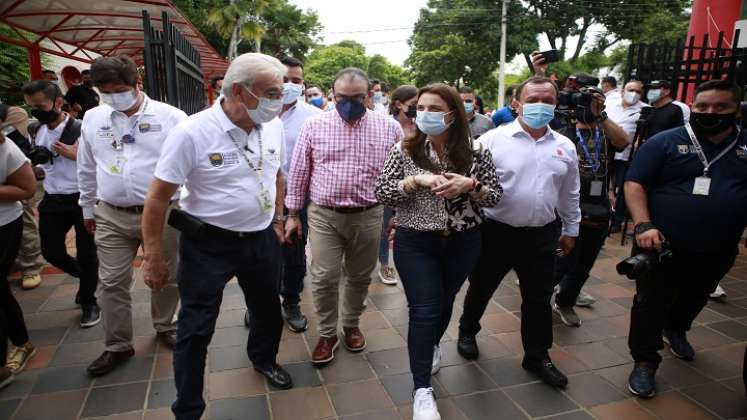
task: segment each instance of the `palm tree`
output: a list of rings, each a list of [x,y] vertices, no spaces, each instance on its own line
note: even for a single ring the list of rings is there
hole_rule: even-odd
[[[215,28],[218,33],[225,38],[230,38],[228,50],[228,59],[233,60],[238,54],[238,46],[244,39],[249,40],[253,43],[255,51],[260,52],[262,36],[265,32],[265,27],[259,18],[267,8],[269,0],[216,0],[208,15],[207,24]]]

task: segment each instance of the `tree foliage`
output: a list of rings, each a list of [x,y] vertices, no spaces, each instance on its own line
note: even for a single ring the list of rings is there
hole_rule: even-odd
[[[12,105],[23,105],[24,101],[20,89],[21,85],[30,79],[30,73],[28,53],[26,48],[10,44],[0,41],[0,99],[4,103]],[[5,23],[0,23],[0,35],[10,38],[19,39],[18,35],[9,27]],[[48,59],[46,55],[42,53],[42,67],[46,66]],[[28,38],[33,39],[35,35],[27,34]]]
[[[271,0],[269,5],[262,19],[265,25],[265,31],[262,41],[262,52],[271,56],[289,55],[303,60],[310,50],[316,46],[319,33],[322,28],[318,15],[315,11],[304,11],[284,0]]]

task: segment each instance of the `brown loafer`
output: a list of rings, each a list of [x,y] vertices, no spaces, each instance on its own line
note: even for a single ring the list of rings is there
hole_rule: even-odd
[[[104,375],[110,372],[133,356],[134,356],[134,349],[130,349],[126,351],[118,352],[104,351],[101,356],[89,365],[87,369],[89,375],[95,377]]]
[[[157,335],[163,344],[168,348],[172,350],[175,348],[176,343],[177,339],[177,335],[176,330],[166,331],[157,333]]]
[[[358,327],[343,327],[344,342],[347,349],[352,352],[359,352],[365,349],[366,345],[365,338],[361,331]]]
[[[329,362],[334,358],[334,351],[339,347],[339,341],[337,335],[332,337],[320,337],[316,346],[312,354],[312,363],[317,364],[321,364]]]

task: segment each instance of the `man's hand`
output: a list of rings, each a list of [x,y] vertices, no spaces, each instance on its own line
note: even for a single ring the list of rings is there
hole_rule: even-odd
[[[386,234],[389,242],[394,240],[394,235],[396,228],[396,224],[395,219],[393,216],[389,221],[386,232]]]
[[[662,248],[662,244],[665,240],[665,238],[659,230],[654,228],[645,231],[640,234],[636,235],[635,239],[637,244],[639,248],[649,251],[655,249],[661,253]]]
[[[281,245],[285,243],[286,243],[285,237],[284,224],[285,223],[273,221],[272,226],[278,240]]]
[[[558,256],[564,257],[569,255],[575,246],[576,238],[563,235],[559,238],[558,245]]]
[[[45,176],[45,174],[44,169],[38,166],[34,166],[33,169],[34,174],[37,180],[43,179]]]
[[[471,190],[474,185],[474,181],[470,178],[458,174],[446,172],[443,176],[449,181],[431,189],[437,196],[452,199]]]
[[[73,145],[67,145],[58,141],[53,144],[53,148],[55,152],[62,156],[71,160],[76,160],[77,158],[78,144],[77,140]]]
[[[96,220],[94,219],[84,219],[84,225],[86,230],[89,234],[93,235],[95,234],[96,226]]]
[[[605,108],[605,97],[598,93],[593,93],[591,105],[591,112],[594,117],[600,117],[601,113]]]
[[[143,272],[144,281],[147,286],[154,290],[160,290],[167,284],[169,273],[168,268],[163,257],[160,253],[152,254],[146,253],[144,257]]]
[[[534,69],[534,73],[536,76],[540,76],[544,77],[546,73],[549,63],[546,63],[544,57],[537,51],[531,53],[532,65]]]
[[[303,234],[302,225],[299,217],[297,216],[289,216],[285,222],[284,231],[284,236],[285,242],[290,244],[294,242],[293,240],[294,234],[296,238],[302,238]]]

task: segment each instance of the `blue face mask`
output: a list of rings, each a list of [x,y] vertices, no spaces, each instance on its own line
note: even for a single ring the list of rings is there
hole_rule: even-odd
[[[528,104],[523,104],[523,113],[522,118],[524,122],[532,128],[537,129],[541,128],[549,124],[553,120],[555,107],[554,105],[539,103],[530,103]]]
[[[472,102],[464,102],[464,108],[466,113],[469,114],[473,112],[474,110],[474,103]]]
[[[310,101],[310,105],[311,104],[317,107],[321,108],[323,104],[323,98],[321,97],[316,97]]]
[[[647,93],[647,98],[649,102],[649,104],[653,104],[661,98],[661,89],[650,89]]]
[[[348,123],[352,123],[360,119],[366,112],[366,108],[363,103],[358,101],[345,99],[336,103],[335,106],[340,116]]]
[[[439,112],[417,111],[416,124],[419,130],[427,135],[438,135],[444,132],[452,123],[445,123],[445,116],[449,113]]]

